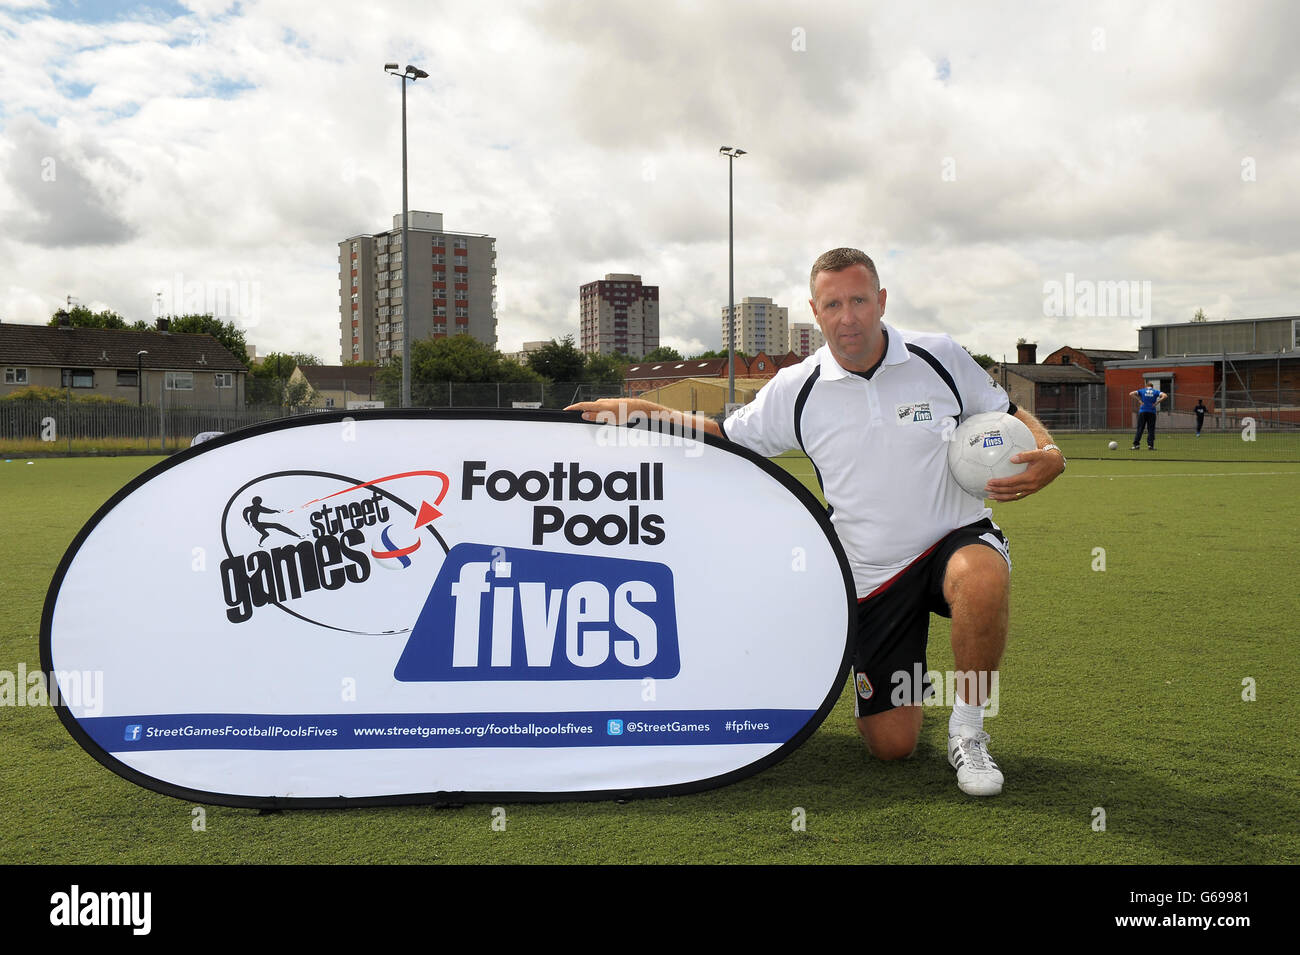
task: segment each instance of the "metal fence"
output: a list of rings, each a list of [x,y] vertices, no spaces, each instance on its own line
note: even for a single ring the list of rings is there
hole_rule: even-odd
[[[328,408],[318,401],[315,406],[293,408],[274,404],[210,407],[77,400],[69,388],[61,401],[0,400],[0,452],[47,454],[170,452],[188,447],[195,435],[207,431],[227,432],[277,418],[346,408]],[[535,408],[558,409],[576,402],[620,395],[621,386],[584,383],[481,383],[445,382],[412,384],[413,405],[431,408]],[[396,387],[376,389],[376,399],[388,407],[400,407],[400,396]]]
[[[1168,432],[1196,432],[1197,418],[1194,409],[1199,400],[1204,400],[1206,409],[1202,430],[1237,431],[1249,425],[1259,431],[1300,432],[1300,394],[1283,392],[1278,395],[1283,401],[1263,401],[1249,391],[1225,391],[1212,396],[1178,395],[1163,403],[1157,417],[1158,429]],[[1108,413],[1108,401],[1104,390],[1097,394],[1089,387],[1078,389],[1078,400],[1073,407],[1040,407],[1034,414],[1051,430],[1074,431],[1101,431],[1136,427],[1137,401],[1124,394],[1117,426]]]
[[[0,401],[0,447],[17,446],[27,450],[45,450],[51,453],[67,453],[92,450],[123,450],[170,451],[188,447],[195,434],[207,431],[228,431],[295,413],[279,406],[260,406],[207,408],[142,406],[95,402],[69,401],[60,402],[36,401]]]
[[[124,403],[77,400],[69,389],[61,401],[0,400],[0,452],[40,454],[168,452],[188,447],[194,435],[207,431],[227,432],[284,416],[345,408],[325,408],[320,400],[314,407],[292,408],[271,404],[209,408],[162,404],[133,405]],[[420,408],[533,408],[558,409],[577,402],[621,395],[619,383],[415,382],[412,388],[413,403]],[[1300,393],[1279,393],[1282,403],[1261,401],[1249,392],[1227,391],[1205,400],[1209,409],[1203,425],[1204,437],[1238,437],[1243,430],[1277,437],[1289,460],[1300,446]],[[1073,407],[1038,408],[1037,416],[1053,433],[1114,433],[1120,439],[1136,425],[1136,403],[1126,398],[1125,413],[1115,422],[1109,417],[1104,389],[1080,390]],[[1164,435],[1196,433],[1195,396],[1178,395],[1158,416],[1158,431]],[[380,385],[373,392],[386,407],[400,406],[397,386]]]
[[[582,382],[512,382],[490,383],[456,382],[428,383],[412,382],[412,401],[415,406],[434,408],[491,408],[536,407],[548,409],[561,409],[571,404],[608,397],[620,397],[623,393],[622,383],[597,384]],[[379,392],[387,407],[399,405],[400,395],[394,386],[382,386]]]

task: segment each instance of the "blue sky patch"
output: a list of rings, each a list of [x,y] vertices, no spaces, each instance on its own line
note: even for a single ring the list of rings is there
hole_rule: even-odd
[[[191,14],[190,10],[182,4],[168,0],[145,0],[139,3],[125,4],[111,0],[53,0],[47,10],[24,11],[34,17],[51,16],[57,19],[85,23],[107,23],[125,21],[162,22]]]

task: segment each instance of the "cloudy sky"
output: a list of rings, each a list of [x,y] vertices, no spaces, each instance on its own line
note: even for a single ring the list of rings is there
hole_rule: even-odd
[[[749,150],[736,164],[736,296],[767,295],[807,320],[807,269],[819,251],[848,244],[873,254],[889,293],[887,322],[948,333],[972,349],[1002,357],[1021,335],[1039,343],[1039,357],[1059,346],[1135,348],[1137,326],[1190,320],[1197,307],[1216,319],[1300,314],[1300,56],[1300,4],[1281,2],[1054,3],[682,2],[300,2],[0,0],[0,321],[43,323],[65,298],[149,320],[158,300],[209,295],[261,351],[302,350],[338,362],[338,241],[387,228],[400,206],[400,93],[383,62],[415,63],[431,75],[409,88],[410,208],[443,212],[446,229],[497,237],[500,348],[577,331],[578,287],[609,272],[634,272],[661,289],[661,340],[686,351],[718,347],[727,289],[727,164],[719,145]]]

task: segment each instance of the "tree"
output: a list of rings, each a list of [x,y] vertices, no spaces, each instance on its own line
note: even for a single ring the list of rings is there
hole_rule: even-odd
[[[302,407],[310,404],[315,399],[315,394],[309,383],[302,379],[291,381],[296,368],[301,365],[313,366],[321,363],[314,355],[303,353],[270,353],[262,364],[253,368],[246,391],[249,403],[273,403],[292,408]]]
[[[245,367],[249,367],[244,332],[236,327],[232,321],[222,321],[209,314],[188,314],[169,318],[169,331],[173,333],[202,333],[211,335],[224,347],[228,349]],[[307,364],[320,364],[311,356],[305,356],[311,359]]]
[[[587,358],[576,346],[572,335],[566,335],[561,341],[552,340],[528,356],[528,367],[553,382],[576,382],[582,380]]]
[[[666,346],[659,346],[644,356],[643,361],[648,362],[682,361],[683,357],[676,349]]]
[[[987,354],[981,353],[975,353],[965,346],[962,346],[982,368],[986,370],[996,364],[996,360]]]
[[[222,321],[209,314],[187,314],[169,317],[169,332],[183,334],[209,334],[232,353],[245,367],[249,367],[244,332],[236,327],[232,321]],[[155,326],[142,319],[129,324],[118,314],[108,309],[98,312],[93,312],[85,306],[78,305],[66,311],[74,327],[96,328],[141,331],[157,331]],[[60,312],[56,311],[47,325],[58,326]]]
[[[1198,308],[1194,314],[1192,321],[1198,323],[1208,322],[1208,320],[1202,308]]]
[[[85,306],[77,305],[68,310],[61,309],[55,312],[47,324],[51,326],[58,326],[60,313],[68,314],[73,327],[117,329],[127,329],[127,324],[121,316],[111,310],[105,310],[98,312],[93,312]]]
[[[443,338],[414,340],[411,344],[412,382],[426,384],[453,382],[525,382],[542,380],[542,376],[533,371],[505,358],[494,348],[465,333]],[[401,358],[399,353],[377,375],[381,382],[401,384]]]
[[[603,390],[617,389],[621,392],[630,360],[625,356],[618,354],[606,355],[592,354],[587,356],[587,360],[581,375],[581,380],[587,384],[598,386]]]
[[[725,359],[728,357],[727,348],[716,350],[706,351],[685,360],[698,360],[715,359],[720,358]],[[751,357],[742,351],[736,349],[735,356],[745,361],[749,361]]]
[[[313,355],[305,353],[283,353],[273,352],[267,356],[263,362],[253,370],[253,376],[260,378],[271,378],[288,379],[299,365],[317,366],[322,363]]]

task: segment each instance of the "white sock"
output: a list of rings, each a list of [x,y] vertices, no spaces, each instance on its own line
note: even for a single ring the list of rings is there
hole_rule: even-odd
[[[984,710],[984,705],[971,705],[966,703],[958,692],[949,723],[949,736],[962,735],[970,736],[974,732],[979,732],[983,730]]]

